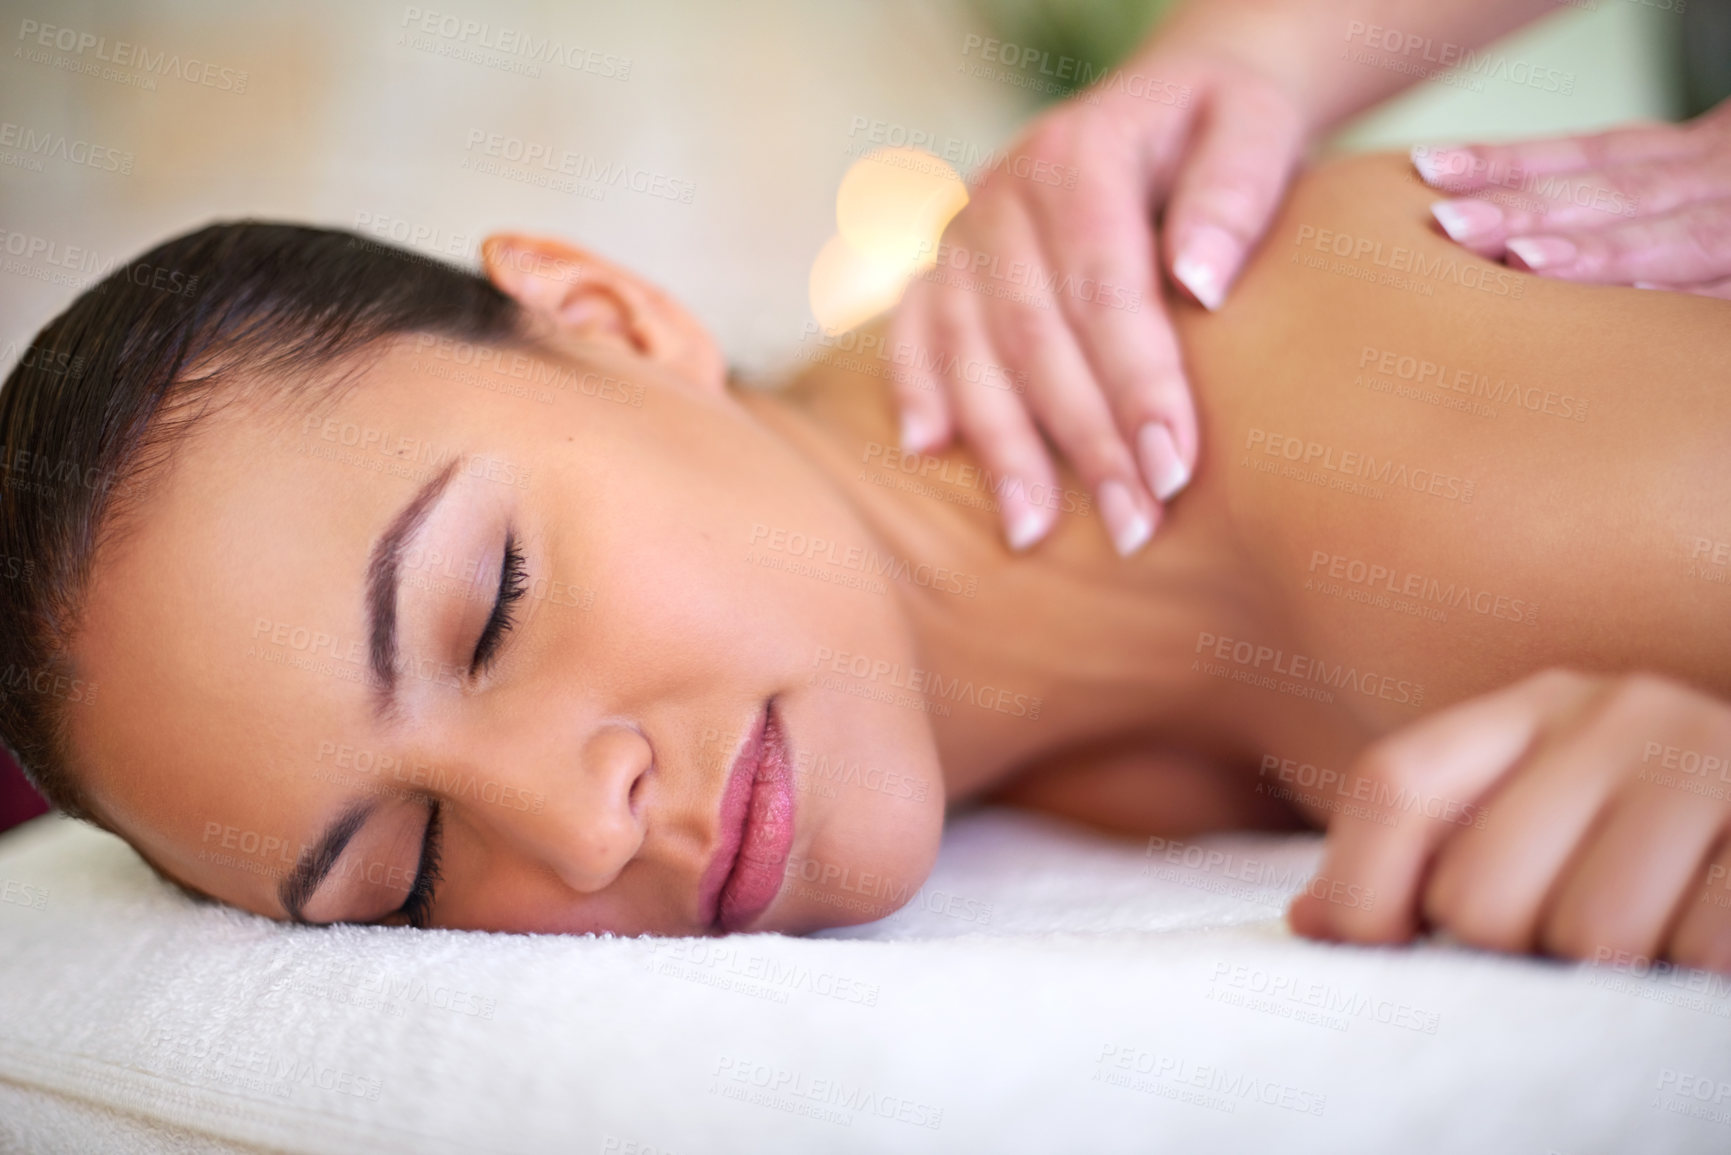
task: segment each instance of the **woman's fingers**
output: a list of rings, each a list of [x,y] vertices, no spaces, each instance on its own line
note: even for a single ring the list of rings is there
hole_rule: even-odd
[[[1156,527],[1161,510],[1140,476],[1135,459],[1116,425],[1107,393],[1064,314],[1051,302],[1048,308],[1028,307],[1015,314],[1004,308],[989,313],[988,324],[995,349],[1007,361],[1025,367],[1027,388],[1022,400],[1091,493],[1116,551],[1126,557],[1144,546]],[[997,222],[997,233],[1018,240],[1031,229],[1023,222]],[[961,390],[971,393],[989,386],[969,382]]]
[[[1634,164],[1689,154],[1701,147],[1686,126],[1644,123],[1600,133],[1497,144],[1480,144],[1443,148],[1417,145],[1410,153],[1415,167],[1427,185],[1459,196],[1489,188],[1519,186],[1531,175],[1561,173]]]
[[[1662,216],[1636,220],[1595,230],[1560,230],[1508,239],[1508,265],[1556,278],[1585,282],[1630,285],[1638,282],[1693,284],[1717,281],[1731,275],[1731,198],[1693,203]]]
[[[1692,897],[1694,885],[1725,824],[1722,809],[1671,787],[1628,777],[1627,767],[1639,764],[1641,737],[1631,731],[1621,745],[1623,781],[1604,810],[1596,829],[1587,835],[1553,896],[1537,944],[1553,955],[1586,959],[1622,952],[1654,959],[1664,951],[1668,931]]]
[[[1195,113],[1190,94],[1207,79],[1203,68],[1169,105],[1107,90],[1048,112],[1012,148],[1013,155],[1034,163],[990,172],[944,235],[951,260],[941,281],[915,282],[898,307],[891,340],[916,345],[919,363],[900,375],[897,394],[909,448],[936,448],[954,433],[965,437],[984,464],[1011,483],[1003,501],[1005,526],[1013,548],[1026,548],[1048,532],[1056,515],[1040,498],[1051,494],[1055,470],[1040,430],[1091,489],[1118,550],[1128,553],[1145,541],[1160,518],[1160,504],[1187,485],[1201,438],[1177,342],[1161,299],[1155,223]],[[968,365],[982,357],[998,368],[997,379],[1027,383],[1025,393],[967,379]]]
[[[970,293],[948,293],[938,300],[930,314],[934,347],[947,351],[939,377],[952,405],[956,429],[966,439],[991,475],[989,482],[999,505],[1000,518],[1010,547],[1019,551],[1030,547],[1048,534],[1057,517],[1057,506],[1050,500],[1055,484],[1054,468],[1022,399],[1012,391],[970,386],[964,366],[997,364],[987,339],[979,304]]]
[[[1164,226],[1165,252],[1173,278],[1209,309],[1218,308],[1248,254],[1262,236],[1283,196],[1306,142],[1305,126],[1290,99],[1273,87],[1247,78],[1237,84],[1218,87],[1200,114],[1195,143],[1176,178]]]
[[[1687,889],[1677,912],[1667,951],[1671,958],[1682,965],[1731,973],[1731,839],[1722,834],[1706,858],[1693,884]]]
[[[889,332],[889,347],[892,353],[890,379],[899,414],[901,448],[907,453],[928,453],[947,445],[953,434],[953,419],[944,384],[936,372],[937,366],[922,352],[931,348],[928,330],[929,302],[922,299],[897,310],[891,320]],[[930,286],[915,280],[903,298],[918,298],[930,292]],[[906,364],[897,359],[904,350],[906,355]]]
[[[1422,891],[1433,854],[1445,840],[1478,825],[1486,793],[1522,759],[1556,714],[1577,707],[1594,689],[1593,679],[1561,671],[1546,671],[1499,692],[1451,707],[1377,742],[1358,759],[1351,771],[1354,798],[1365,797],[1370,816],[1342,813],[1331,820],[1325,858],[1314,881],[1293,903],[1288,916],[1296,932],[1314,937],[1385,943],[1408,941],[1418,929]]]
[[[1644,289],[1677,291],[1691,294],[1731,300],[1731,278],[1726,278],[1721,280],[1692,285],[1671,285],[1647,281],[1636,281],[1634,287]]]
[[[1117,461],[1126,454],[1136,472],[1120,481],[1155,503],[1172,498],[1189,482],[1199,441],[1195,413],[1176,338],[1161,298],[1143,132],[1102,115],[1074,125],[1078,178],[1075,189],[1051,187],[1034,190],[1029,199],[1030,217],[1052,282],[1044,301],[1052,314],[1037,330],[1049,332],[1053,322],[1066,329],[1083,357],[1094,404],[1074,412],[1058,412],[1058,393],[1043,390],[1040,420],[1065,456],[1085,479],[1115,475]],[[1104,514],[1115,504],[1114,495],[1095,489]],[[1104,413],[1114,428],[1109,439],[1094,415]],[[1169,127],[1177,122],[1176,113],[1155,122]],[[1069,389],[1062,396],[1080,398],[1080,389]]]
[[[1628,220],[1660,217],[1692,203],[1731,197],[1731,149],[1616,168],[1585,170],[1528,183],[1521,192],[1491,192],[1480,198],[1464,198],[1435,202],[1430,211],[1450,238],[1486,256],[1501,256],[1508,238],[1559,231],[1593,231]]]
[[[1546,740],[1538,737],[1518,773],[1502,782],[1485,804],[1483,827],[1462,830],[1440,847],[1421,902],[1425,920],[1469,945],[1512,952],[1535,950],[1548,903],[1576,849],[1605,808],[1628,765],[1627,751],[1605,741],[1603,731],[1591,727]]]
[[[1414,148],[1413,163],[1428,183],[1454,195],[1431,206],[1437,222],[1451,238],[1485,257],[1502,257],[1513,267],[1559,278],[1598,283],[1685,287],[1684,291],[1720,296],[1731,273],[1731,100],[1683,125],[1640,125],[1592,135],[1448,149]]]

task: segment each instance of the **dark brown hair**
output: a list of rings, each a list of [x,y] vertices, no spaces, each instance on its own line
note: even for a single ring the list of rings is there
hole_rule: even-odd
[[[479,275],[346,231],[244,220],[215,224],[167,241],[113,272],[82,294],[37,335],[0,388],[0,736],[43,796],[66,813],[95,822],[70,769],[68,711],[95,698],[68,657],[95,556],[147,494],[148,481],[199,417],[239,395],[238,379],[267,382],[287,397],[305,394],[319,370],[338,366],[385,338],[424,332],[480,343],[510,344],[522,335],[517,305]]]

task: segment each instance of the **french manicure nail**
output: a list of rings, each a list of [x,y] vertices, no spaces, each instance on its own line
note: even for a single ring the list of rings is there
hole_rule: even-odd
[[[1537,271],[1568,265],[1576,259],[1578,251],[1574,243],[1562,237],[1522,237],[1509,240],[1506,245],[1510,253],[1528,270]]]
[[[1419,145],[1412,148],[1410,155],[1412,163],[1425,183],[1436,186],[1446,178],[1460,178],[1470,172],[1473,164],[1473,156],[1469,150],[1450,148],[1441,148]]]
[[[1169,429],[1164,423],[1156,421],[1145,424],[1138,433],[1138,452],[1144,476],[1157,499],[1164,503],[1186,487],[1190,479],[1190,472],[1179,456],[1175,442]]]
[[[1139,550],[1148,540],[1152,533],[1152,522],[1138,510],[1128,487],[1120,481],[1112,480],[1102,484],[1098,492],[1098,501],[1101,513],[1119,556],[1127,557]]]
[[[1501,208],[1488,202],[1471,199],[1437,201],[1430,206],[1431,213],[1449,237],[1457,242],[1465,242],[1491,233],[1502,224],[1504,218]]]
[[[1044,536],[1049,528],[1048,518],[1029,503],[1019,482],[1013,481],[1006,487],[1000,501],[1003,514],[1008,542],[1013,551],[1020,552],[1032,546]]]
[[[907,453],[923,453],[933,442],[935,433],[931,423],[923,414],[911,410],[902,412],[900,423],[900,437],[902,450]]]
[[[1201,225],[1192,232],[1174,263],[1174,276],[1210,311],[1218,309],[1223,301],[1227,279],[1240,254],[1241,246],[1231,234],[1214,225]]]

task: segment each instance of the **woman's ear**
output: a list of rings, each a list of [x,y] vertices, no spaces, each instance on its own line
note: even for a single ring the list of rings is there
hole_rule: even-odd
[[[551,238],[506,233],[490,235],[482,244],[483,269],[494,285],[548,325],[555,339],[576,353],[584,345],[598,342],[615,345],[673,370],[705,391],[724,392],[726,372],[722,355],[707,330],[676,301],[632,273],[574,245]]]

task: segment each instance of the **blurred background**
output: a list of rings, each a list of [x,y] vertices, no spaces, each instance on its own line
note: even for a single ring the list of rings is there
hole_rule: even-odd
[[[217,218],[281,218],[344,227],[471,265],[480,240],[494,229],[542,230],[567,236],[659,282],[705,321],[742,374],[765,379],[790,366],[837,287],[814,282],[814,264],[837,233],[837,192],[850,168],[878,144],[920,143],[956,158],[961,178],[1064,89],[1040,68],[1063,57],[1108,69],[1156,25],[1168,4],[1153,0],[636,0],[629,4],[540,0],[313,0],[271,5],[243,0],[6,0],[0,17],[0,337],[0,372],[9,371],[36,331],[91,282],[151,244]],[[1329,149],[1361,150],[1599,128],[1637,117],[1674,119],[1714,103],[1731,84],[1731,5],[1721,0],[1575,0],[1495,48],[1511,66],[1488,74],[1435,76],[1339,132]],[[0,765],[0,830],[42,809],[14,768]],[[1515,83],[1516,64],[1573,75],[1567,94]],[[984,39],[1017,45],[1018,66],[979,64]]]

